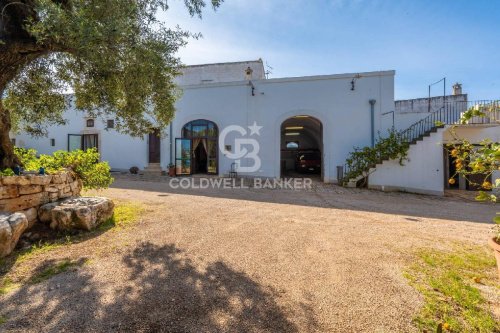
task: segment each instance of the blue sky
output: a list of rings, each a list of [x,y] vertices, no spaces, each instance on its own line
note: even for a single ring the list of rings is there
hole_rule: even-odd
[[[274,68],[270,77],[298,76],[396,69],[395,92],[397,99],[427,97],[427,85],[447,76],[448,87],[446,92],[451,92],[451,84],[457,81],[463,83],[464,91],[469,94],[469,99],[500,99],[500,0],[467,1],[463,0],[307,0],[228,0],[215,12],[206,9],[202,20],[190,17],[180,1],[170,1],[170,9],[159,16],[169,25],[178,25],[192,32],[201,32],[204,38],[192,41],[178,54],[185,64],[249,60],[261,58]],[[437,95],[442,93],[442,86],[435,86],[432,92]]]

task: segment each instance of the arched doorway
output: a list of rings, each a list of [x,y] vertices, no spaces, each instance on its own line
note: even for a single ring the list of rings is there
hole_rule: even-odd
[[[185,124],[182,129],[181,138],[176,139],[176,174],[181,175],[202,173],[203,174],[218,174],[218,127],[214,122],[203,119],[198,119]]]
[[[314,117],[306,115],[297,115],[287,119],[281,124],[280,141],[280,169],[281,177],[303,177],[306,173],[308,177],[315,177],[323,179],[324,166],[323,155],[323,126],[320,120]]]

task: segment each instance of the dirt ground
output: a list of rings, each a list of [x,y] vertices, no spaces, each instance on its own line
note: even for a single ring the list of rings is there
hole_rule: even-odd
[[[320,185],[311,191],[256,189],[220,189],[174,190],[164,182],[149,182],[118,179],[111,189],[97,193],[117,200],[142,202],[147,211],[133,227],[110,231],[51,252],[38,260],[37,266],[48,260],[87,258],[87,264],[38,284],[27,285],[0,298],[0,308],[7,321],[0,330],[24,332],[368,332],[413,332],[411,320],[422,304],[422,299],[401,275],[416,249],[422,247],[444,247],[452,243],[485,245],[492,226],[491,219],[498,207],[457,198],[445,198],[341,188],[333,185]]]

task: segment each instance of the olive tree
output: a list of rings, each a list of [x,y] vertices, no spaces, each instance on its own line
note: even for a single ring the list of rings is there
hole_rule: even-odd
[[[14,128],[36,135],[44,135],[48,125],[65,124],[63,114],[68,102],[67,91],[73,91],[76,109],[86,110],[94,117],[113,115],[118,131],[136,136],[149,132],[153,126],[164,127],[170,122],[174,114],[174,103],[178,94],[173,80],[181,68],[181,61],[175,54],[187,41],[192,34],[179,28],[170,28],[157,19],[157,13],[168,9],[168,0],[0,0],[0,170],[20,163],[14,152],[8,133]],[[183,0],[189,13],[200,17],[206,4],[206,0]],[[207,0],[215,10],[223,0]]]

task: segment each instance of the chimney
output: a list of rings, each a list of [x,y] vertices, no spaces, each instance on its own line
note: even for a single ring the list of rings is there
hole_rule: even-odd
[[[249,66],[245,71],[245,76],[246,80],[250,80],[252,79],[252,75],[253,71]]]
[[[457,82],[458,83],[455,83],[452,87],[453,91],[452,89],[452,95],[462,95],[462,85]]]

